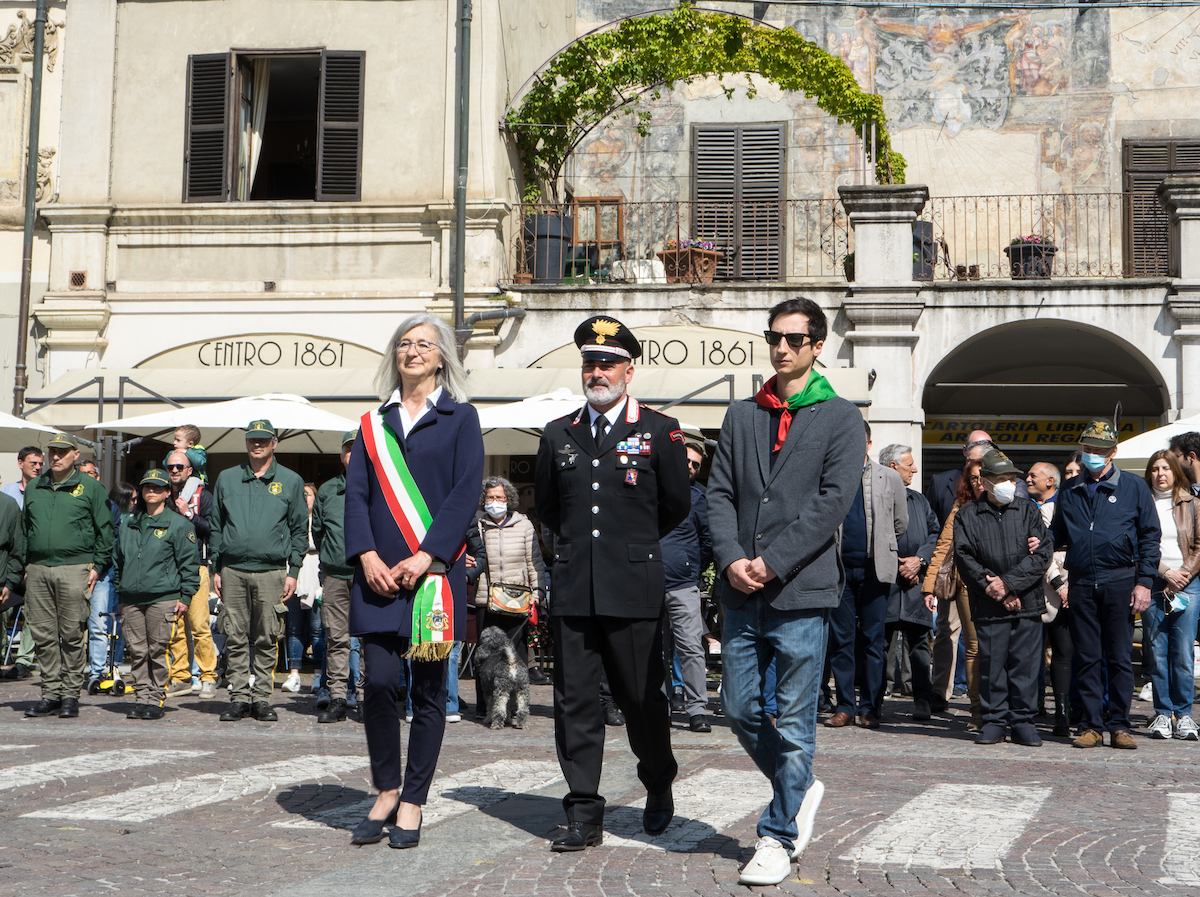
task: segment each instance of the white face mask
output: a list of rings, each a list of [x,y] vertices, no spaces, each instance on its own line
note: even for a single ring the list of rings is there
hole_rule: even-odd
[[[997,502],[1002,505],[1006,505],[1012,502],[1016,495],[1016,485],[1015,481],[1007,481],[993,486],[992,491],[992,495]]]
[[[487,502],[485,505],[485,511],[494,519],[500,520],[506,516],[508,510],[506,502]]]

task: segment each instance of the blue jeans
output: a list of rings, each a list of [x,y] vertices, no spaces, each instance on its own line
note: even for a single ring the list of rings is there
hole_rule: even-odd
[[[798,833],[795,818],[812,779],[818,691],[829,627],[829,609],[779,610],[753,596],[737,608],[725,607],[722,646],[724,707],[734,732],[744,749],[771,783],[774,795],[758,821],[757,836],[775,838],[790,852]],[[777,713],[774,726],[767,720],[763,699],[767,668],[775,660]]]
[[[90,612],[88,622],[88,651],[89,665],[87,681],[102,678],[107,668],[108,646],[108,635],[113,618],[99,616],[103,613],[113,614],[117,611],[118,597],[113,586],[113,573],[111,567],[105,577],[97,582],[93,590],[90,601]],[[124,651],[123,636],[119,616],[116,620],[118,638],[115,644],[115,664],[123,663]]]
[[[292,596],[286,603],[287,610],[286,625],[287,647],[287,661],[289,670],[299,669],[303,656],[305,639],[312,645],[313,667],[318,679],[323,668],[325,651],[325,634],[321,619],[320,606],[316,603],[310,608],[303,607],[298,596]]]
[[[1183,611],[1166,613],[1169,602],[1160,591],[1161,583],[1156,583],[1150,607],[1141,614],[1144,633],[1143,644],[1148,646],[1147,659],[1153,690],[1153,701],[1155,712],[1169,717],[1173,714],[1191,716],[1194,694],[1194,659],[1193,650],[1200,613],[1200,580],[1194,578],[1181,593],[1189,598],[1189,604]]]

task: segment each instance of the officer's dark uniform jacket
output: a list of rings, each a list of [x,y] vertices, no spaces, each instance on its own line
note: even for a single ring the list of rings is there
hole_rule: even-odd
[[[537,458],[536,508],[540,519],[557,536],[552,583],[555,614],[566,616],[600,615],[653,620],[662,614],[665,590],[663,561],[660,540],[686,518],[692,506],[683,435],[676,420],[630,398],[598,448],[595,443],[588,406],[546,425]]]

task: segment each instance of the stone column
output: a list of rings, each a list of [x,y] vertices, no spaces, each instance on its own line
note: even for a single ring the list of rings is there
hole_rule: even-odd
[[[921,428],[924,421],[919,384],[914,383],[913,352],[919,336],[915,329],[926,303],[918,295],[923,286],[912,279],[912,225],[928,198],[928,188],[922,185],[871,185],[838,188],[855,236],[855,281],[849,285],[851,294],[843,303],[842,310],[854,327],[844,337],[852,347],[852,365],[875,374],[869,393],[872,403],[867,416],[872,425],[873,455],[889,443],[913,445],[916,462],[921,465]]]
[[[1180,375],[1177,381],[1180,392],[1174,399],[1181,419],[1200,414],[1200,177],[1165,178],[1156,191],[1169,217],[1172,274],[1176,279],[1167,303],[1169,309],[1181,325],[1171,336],[1179,343]]]

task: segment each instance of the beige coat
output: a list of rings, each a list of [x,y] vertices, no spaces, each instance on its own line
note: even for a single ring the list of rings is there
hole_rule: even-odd
[[[544,571],[539,544],[531,521],[519,512],[514,512],[500,525],[485,515],[478,522],[486,551],[487,567],[483,577],[483,587],[476,592],[476,606],[486,606],[489,583],[512,583],[526,585],[533,588],[539,600],[544,594]]]

